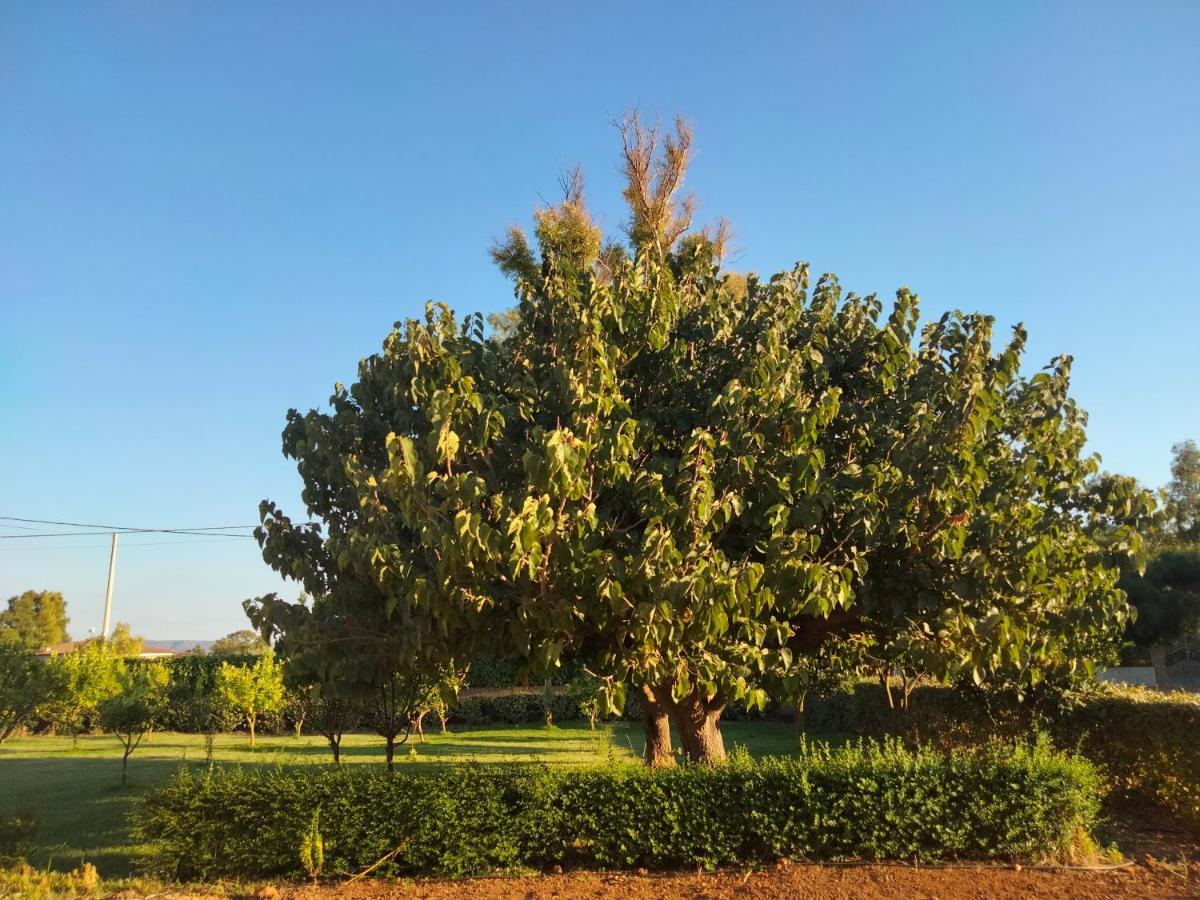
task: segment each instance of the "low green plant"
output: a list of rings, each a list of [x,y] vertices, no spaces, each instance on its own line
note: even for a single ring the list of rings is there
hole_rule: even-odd
[[[26,811],[0,818],[0,866],[12,866],[25,860],[33,847],[33,842],[38,830],[39,822],[33,813]]]
[[[295,823],[319,808],[324,869],[331,874],[353,873],[392,853],[379,874],[463,876],[496,870],[563,865],[607,868],[754,865],[784,857],[822,859],[1039,859],[1068,857],[1095,824],[1101,782],[1094,768],[1081,758],[1056,752],[1045,741],[951,752],[909,747],[893,741],[842,746],[805,745],[797,758],[754,760],[739,752],[724,766],[656,770],[634,765],[576,768],[530,765],[448,766],[433,772],[405,771],[396,775],[356,767],[217,769],[199,776],[182,772],[145,800],[135,815],[136,832],[150,844],[149,858],[156,873],[176,878],[296,876],[310,870],[297,855]]]
[[[311,881],[316,882],[320,875],[324,864],[324,842],[319,827],[319,810],[314,812],[308,828],[302,833],[299,851],[300,862]]]

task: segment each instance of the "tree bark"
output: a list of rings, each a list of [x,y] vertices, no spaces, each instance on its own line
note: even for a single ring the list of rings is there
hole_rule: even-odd
[[[326,736],[331,749],[335,765],[340,765],[340,748],[341,734],[334,736],[335,735]]]
[[[388,772],[394,772],[394,766],[395,736],[386,736],[386,761]]]
[[[725,706],[725,700],[719,695],[707,700],[694,689],[691,693],[671,706],[672,717],[680,733],[681,743],[691,762],[707,765],[714,765],[725,760],[726,754],[718,722]]]
[[[674,766],[675,762],[671,744],[670,723],[667,708],[659,701],[654,690],[648,685],[642,685],[642,695],[643,723],[645,738],[643,758],[646,765],[657,768]]]
[[[249,717],[247,718],[249,733],[249,743],[251,747],[255,747],[255,717]]]

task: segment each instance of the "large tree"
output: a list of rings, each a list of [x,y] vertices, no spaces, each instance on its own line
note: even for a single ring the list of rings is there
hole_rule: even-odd
[[[710,761],[724,756],[718,721],[727,702],[763,705],[770,690],[796,691],[805,674],[800,660],[833,634],[868,631],[882,652],[905,655],[933,675],[1034,684],[1046,676],[1071,677],[1118,637],[1128,613],[1110,554],[1135,548],[1137,536],[1122,526],[1101,549],[1084,528],[1101,510],[1085,483],[1097,464],[1082,455],[1085,416],[1068,396],[1069,357],[1028,378],[1020,373],[1024,330],[994,349],[990,317],[952,313],[921,327],[916,297],[902,289],[887,312],[879,299],[844,293],[831,275],[812,285],[805,265],[763,281],[721,271],[727,229],[690,230],[694,203],[680,191],[691,148],[691,132],[679,121],[672,136],[628,118],[621,126],[629,217],[623,242],[605,241],[587,208],[579,176],[568,178],[563,202],[538,212],[534,240],[515,228],[492,255],[515,283],[518,304],[501,337],[485,335],[483,320],[431,304],[423,320],[398,324],[378,354],[361,361],[356,384],[336,387],[329,412],[289,413],[283,451],[297,461],[311,523],[297,524],[266,502],[259,536],[267,562],[321,597],[344,647],[389,641],[400,658],[420,667],[486,654],[519,656],[540,674],[571,654],[594,660],[614,704],[632,687],[644,697],[648,763],[669,762],[669,715],[691,759]],[[296,615],[296,607],[269,596],[251,604],[261,628]]]
[[[1200,449],[1194,440],[1187,440],[1172,446],[1171,478],[1163,491],[1168,527],[1173,538],[1177,541],[1190,544],[1200,543]]]
[[[69,641],[67,626],[69,622],[66,612],[66,605],[62,594],[54,591],[30,591],[8,598],[6,610],[0,611],[0,639],[14,638],[35,650]]]

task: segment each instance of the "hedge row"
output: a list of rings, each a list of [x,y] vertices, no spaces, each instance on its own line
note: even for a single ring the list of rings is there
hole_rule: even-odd
[[[300,847],[315,826],[323,841],[325,875],[357,872],[395,851],[379,874],[458,876],[525,867],[707,867],[772,862],[780,858],[945,860],[1038,859],[1067,854],[1092,827],[1098,811],[1099,777],[1087,761],[1053,751],[1044,743],[945,753],[887,742],[840,747],[809,746],[796,758],[753,761],[742,754],[725,766],[652,770],[637,766],[575,768],[516,765],[450,766],[392,776],[367,766],[215,769],[199,777],[182,772],[146,799],[135,814],[136,831],[148,844],[152,870],[177,879],[248,878],[302,874]]]
[[[1039,717],[1031,707],[979,691],[943,685],[922,685],[914,690],[907,711],[889,709],[880,684],[862,682],[849,691],[809,701],[804,717],[805,728],[815,732],[853,734],[880,737],[899,734],[915,740],[933,742],[944,748],[978,745],[997,736],[1009,738],[1027,735],[1036,728],[1046,733],[1061,747],[1075,748],[1101,767],[1112,790],[1111,801],[1132,807],[1159,806],[1193,827],[1200,824],[1200,695],[1182,692],[1164,693],[1146,688],[1099,685],[1067,709]]]
[[[1139,806],[1149,804],[1163,807],[1185,824],[1200,828],[1200,695],[1178,692],[1166,694],[1143,688],[1107,687],[1063,717],[1055,730],[1060,743],[1077,746],[1108,775],[1114,801]]]

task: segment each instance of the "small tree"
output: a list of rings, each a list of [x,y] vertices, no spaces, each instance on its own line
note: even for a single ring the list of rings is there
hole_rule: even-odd
[[[19,641],[0,639],[0,743],[7,739],[17,728],[25,724],[37,709],[49,702],[54,702],[65,689],[64,681],[60,670],[37,657]]]
[[[153,662],[128,665],[122,663],[118,671],[119,692],[101,702],[98,709],[101,727],[117,737],[123,748],[121,784],[126,785],[128,759],[162,714],[165,705],[170,672],[163,663]]]
[[[72,736],[73,746],[77,746],[78,735],[94,724],[99,705],[119,692],[121,687],[118,677],[122,662],[105,642],[89,642],[67,654],[51,658],[48,665],[57,671],[62,688],[44,710],[45,715],[55,726],[67,730]]]
[[[320,733],[325,737],[332,753],[334,764],[340,764],[340,746],[344,733],[357,727],[361,719],[361,704],[337,693],[336,689],[329,685],[318,685],[313,688],[315,695],[312,700],[311,719]]]
[[[221,704],[244,720],[248,728],[251,748],[255,745],[256,725],[261,714],[279,711],[284,704],[284,689],[281,669],[272,653],[261,655],[252,666],[239,666],[223,662],[217,671],[216,694]]]
[[[420,711],[436,682],[434,677],[414,666],[403,667],[382,662],[378,671],[378,676],[363,705],[363,717],[366,723],[385,740],[385,757],[388,770],[393,772],[395,748],[407,741],[416,723]]]
[[[310,691],[305,687],[294,688],[285,683],[283,710],[285,720],[290,724],[296,738],[301,738],[304,725],[312,710],[313,701]]]
[[[411,727],[418,735],[422,743],[424,742],[423,718],[431,712],[438,715],[441,733],[446,732],[451,707],[466,680],[466,670],[460,671],[452,664],[445,667],[437,677],[426,681],[427,686],[423,695],[418,699]]]
[[[454,701],[466,683],[468,669],[459,670],[451,665],[446,671],[438,685],[436,690],[432,691],[429,700],[430,710],[438,716],[441,734],[445,734],[448,730],[448,722]]]
[[[580,712],[589,722],[590,729],[594,730],[598,719],[604,708],[603,684],[596,678],[585,673],[581,673],[569,683],[567,690],[568,695],[577,705]]]

